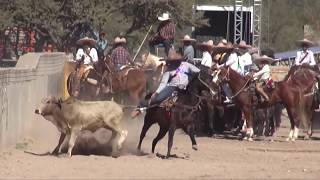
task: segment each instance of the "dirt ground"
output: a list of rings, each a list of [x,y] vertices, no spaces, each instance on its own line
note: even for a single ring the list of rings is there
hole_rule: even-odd
[[[126,123],[129,133],[120,157],[114,158],[107,156],[102,156],[92,155],[88,156],[82,155],[75,155],[70,158],[62,156],[57,157],[48,155],[42,156],[37,156],[23,152],[26,150],[36,153],[45,153],[52,150],[58,141],[58,136],[48,137],[46,141],[41,141],[37,139],[26,138],[23,142],[16,145],[16,147],[0,153],[0,179],[6,179],[10,178],[15,179],[90,179],[320,179],[320,134],[315,133],[312,140],[306,141],[301,138],[295,142],[286,142],[285,139],[288,133],[288,121],[284,119],[281,127],[274,136],[272,141],[268,138],[256,138],[255,142],[240,141],[231,136],[219,136],[215,138],[199,137],[197,139],[199,150],[197,151],[192,150],[189,137],[180,131],[177,131],[174,138],[174,144],[172,152],[181,158],[173,158],[166,160],[148,154],[151,149],[151,141],[156,135],[158,129],[157,125],[151,128],[142,146],[145,155],[139,155],[135,149],[137,144],[140,131],[142,127],[142,119],[127,119]],[[157,145],[156,152],[161,154],[165,154],[167,145],[167,136]],[[42,135],[47,136],[45,128]]]

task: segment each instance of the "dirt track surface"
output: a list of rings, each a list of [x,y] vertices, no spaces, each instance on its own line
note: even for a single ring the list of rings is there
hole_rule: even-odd
[[[38,153],[44,153],[52,150],[59,138],[54,136],[52,142],[41,142],[34,139],[26,141],[23,146],[19,145],[14,148],[0,153],[0,179],[4,178],[25,179],[64,179],[68,178],[77,179],[187,179],[302,179],[320,179],[320,134],[314,134],[314,140],[305,141],[301,139],[295,142],[286,142],[285,139],[289,130],[287,120],[283,120],[284,124],[281,128],[275,135],[271,143],[270,139],[260,138],[254,142],[239,141],[233,137],[226,138],[221,136],[214,138],[201,137],[197,138],[199,149],[198,151],[192,150],[189,137],[180,131],[177,131],[174,138],[174,144],[172,153],[180,157],[166,160],[148,154],[144,155],[139,155],[135,149],[138,141],[138,136],[142,126],[142,119],[130,120],[126,125],[129,130],[129,136],[125,144],[122,154],[119,158],[92,155],[88,156],[80,155],[75,155],[69,158],[63,156],[57,157],[48,155],[44,156],[36,156],[23,152],[26,150]],[[155,124],[148,133],[142,146],[143,151],[147,153],[151,151],[151,141],[156,135],[158,128]],[[167,140],[167,136],[156,146],[156,152],[162,154],[166,154]]]

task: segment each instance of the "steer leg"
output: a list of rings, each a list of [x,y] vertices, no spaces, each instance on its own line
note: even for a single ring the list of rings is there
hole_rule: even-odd
[[[76,138],[78,137],[80,130],[81,129],[72,129],[71,132],[70,138],[68,146],[68,156],[71,157],[72,155],[72,150],[75,144]]]
[[[63,142],[65,138],[66,134],[65,133],[61,133],[60,136],[58,144],[52,152],[51,154],[54,155],[58,155],[61,145]]]

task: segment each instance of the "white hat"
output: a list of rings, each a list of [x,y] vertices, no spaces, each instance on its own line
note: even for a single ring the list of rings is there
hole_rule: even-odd
[[[126,39],[124,38],[116,37],[114,41],[115,44],[122,43],[126,43]]]
[[[169,20],[170,18],[168,13],[163,13],[161,17],[160,15],[158,18],[158,20],[163,21]]]
[[[197,41],[194,39],[190,38],[190,36],[189,35],[185,35],[183,39],[180,40],[183,41]]]

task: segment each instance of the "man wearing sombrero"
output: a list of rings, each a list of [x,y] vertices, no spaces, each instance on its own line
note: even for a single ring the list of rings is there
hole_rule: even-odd
[[[180,40],[183,42],[184,49],[183,53],[184,52],[183,56],[187,62],[194,64],[193,57],[194,59],[194,48],[192,44],[192,43],[196,42],[196,40],[191,38],[190,37],[189,35],[185,35],[183,39]]]
[[[249,52],[249,50],[251,47],[251,46],[246,44],[246,42],[242,40],[238,45],[238,53],[240,54],[239,59],[239,60],[243,65],[244,66],[243,73],[244,75],[248,73],[250,69],[250,68],[252,65],[252,60],[251,56]]]
[[[157,20],[161,21],[160,25],[159,25],[156,33],[151,39],[149,42],[150,52],[154,54],[155,52],[155,48],[154,46],[159,44],[161,43],[163,44],[165,48],[165,52],[168,57],[169,48],[170,49],[173,43],[175,35],[175,25],[169,16],[169,14],[167,13],[163,13],[161,17],[160,15]]]
[[[122,67],[131,63],[132,63],[132,60],[130,55],[128,51],[125,47],[124,45],[126,44],[126,40],[124,37],[120,38],[121,37],[116,37],[114,41],[114,45],[115,47],[112,51],[111,56],[111,60],[115,67],[115,71],[119,71],[121,68]]]
[[[313,42],[307,39],[302,39],[304,40],[298,40],[297,42],[298,46],[302,48],[302,49],[297,52],[297,55],[295,61],[295,65],[299,66],[300,65],[304,64],[308,64],[312,66],[315,65],[316,65],[313,52],[310,50],[309,51],[309,47],[313,46]]]
[[[264,92],[263,87],[263,85],[267,85],[270,86],[272,82],[271,75],[271,70],[269,64],[272,64],[274,61],[275,60],[265,55],[261,56],[257,55],[258,56],[253,56],[255,57],[254,62],[258,67],[259,69],[259,71],[253,74],[254,81],[255,79],[256,81],[256,90],[263,96],[266,101],[269,101],[269,99],[268,95]]]
[[[98,57],[97,50],[93,47],[96,45],[96,41],[95,40],[91,38],[86,37],[81,39],[80,38],[77,42],[77,46],[78,45],[81,47],[77,50],[76,57],[76,61],[80,61],[83,60],[83,63],[86,65],[91,65],[98,61]]]
[[[202,52],[201,66],[205,68],[211,68],[211,67],[213,64],[213,62],[211,54],[212,50],[214,46],[213,41],[211,40],[206,41],[208,42],[202,42],[204,43],[197,44],[198,50],[199,48]]]
[[[200,72],[200,69],[199,69],[195,66],[187,62],[185,62],[183,56],[172,49],[170,49],[168,56],[168,58],[164,59],[162,59],[166,61],[167,70],[163,75],[160,83],[158,88],[152,95],[148,104],[145,103],[147,102],[141,102],[139,108],[138,108],[132,112],[131,116],[133,118],[139,115],[143,109],[144,108],[149,106],[150,105],[160,104],[163,101],[169,97],[172,96],[173,92],[179,89],[186,89],[186,88],[189,83],[189,75],[195,74]]]

